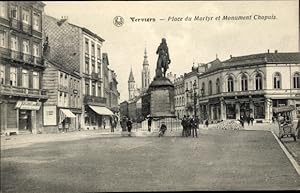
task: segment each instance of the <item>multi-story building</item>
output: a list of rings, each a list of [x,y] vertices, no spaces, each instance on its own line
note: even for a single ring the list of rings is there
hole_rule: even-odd
[[[204,96],[199,98],[200,108],[200,112],[208,112],[208,118],[212,120],[241,119],[241,116],[247,118],[252,116],[256,121],[263,122],[268,122],[272,119],[273,113],[273,107],[292,105],[299,109],[300,105],[300,52],[282,53],[276,51],[273,53],[268,52],[243,56],[233,57],[221,63],[214,61],[208,64],[205,72],[199,76],[199,91],[202,89],[201,84],[205,84],[204,91]],[[295,111],[293,116],[296,117],[299,111]]]
[[[175,108],[175,115],[178,117],[176,118],[182,119],[186,112],[185,109],[185,92],[184,79],[183,75],[180,76],[174,79],[175,94],[174,98]]]
[[[2,133],[9,133],[13,132],[18,133],[23,131],[26,132],[38,133],[38,128],[42,128],[42,110],[41,105],[47,98],[47,94],[42,88],[42,78],[45,67],[42,58],[42,43],[43,35],[42,16],[45,4],[39,1],[20,1],[16,2],[2,1],[0,3],[0,67],[0,125]]]
[[[195,114],[195,112],[198,117],[199,115],[199,107],[197,98],[201,92],[199,92],[199,89],[198,76],[203,73],[204,69],[202,65],[200,64],[196,65],[193,65],[191,72],[185,73],[184,76],[184,85],[185,97],[186,115],[190,115],[191,116]]]
[[[49,60],[60,64],[68,64],[71,71],[78,71],[82,79],[81,80],[82,107],[81,126],[84,129],[94,129],[102,127],[103,119],[104,116],[113,114],[110,110],[106,108],[106,99],[104,96],[103,74],[102,59],[101,50],[104,40],[96,34],[85,28],[69,23],[67,18],[65,17],[59,20],[49,16],[45,15],[44,24],[45,36],[47,36],[51,45],[52,54]]]
[[[118,99],[119,101],[120,94],[117,88],[118,83],[117,79],[117,75],[116,74],[113,70],[109,69],[109,96],[108,98],[109,104],[108,106],[111,111],[115,114],[119,114],[119,104]]]
[[[81,89],[81,78],[79,72],[70,71],[67,64],[64,65],[49,61],[45,58],[45,64],[47,67],[44,72],[43,80],[43,84],[44,88],[48,90],[49,96],[48,100],[44,103],[43,110],[44,114],[43,119],[43,131],[47,133],[54,132],[63,131],[66,129],[70,131],[79,130],[80,128],[80,119],[82,112],[81,110],[82,106],[82,101],[80,97]]]

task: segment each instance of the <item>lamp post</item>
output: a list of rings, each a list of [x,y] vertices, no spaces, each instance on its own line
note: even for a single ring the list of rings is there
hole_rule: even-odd
[[[197,113],[196,107],[197,103],[197,98],[199,97],[196,91],[197,87],[197,86],[196,82],[194,82],[192,90],[188,90],[188,88],[186,89],[187,99],[189,98],[188,95],[189,97],[189,93],[191,93],[190,95],[190,98],[193,99],[193,104],[194,108],[193,106],[194,112],[194,117],[196,117]],[[192,93],[190,92],[194,92]]]

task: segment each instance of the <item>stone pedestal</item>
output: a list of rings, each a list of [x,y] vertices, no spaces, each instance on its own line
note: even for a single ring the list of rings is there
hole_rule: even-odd
[[[159,78],[155,78],[150,85],[148,91],[148,100],[150,104],[149,107],[149,113],[151,117],[175,117],[175,106],[174,102],[175,90],[174,86],[168,78],[162,77]]]

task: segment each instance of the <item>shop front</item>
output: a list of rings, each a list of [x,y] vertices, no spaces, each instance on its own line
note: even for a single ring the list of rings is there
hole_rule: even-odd
[[[77,117],[68,109],[59,109],[59,131],[66,132],[70,131],[74,131],[75,130],[75,126],[74,122]]]
[[[85,105],[85,129],[98,129],[102,128],[105,129],[110,128],[110,122],[111,116],[115,115],[114,114],[112,111],[107,108],[102,106],[90,105]]]

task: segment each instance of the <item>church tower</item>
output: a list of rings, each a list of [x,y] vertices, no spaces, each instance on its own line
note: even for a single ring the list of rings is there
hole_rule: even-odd
[[[142,73],[142,92],[146,92],[149,86],[150,82],[150,74],[149,65],[147,57],[147,52],[145,47],[144,56],[143,66]]]
[[[129,100],[133,99],[135,95],[134,96],[135,92],[135,82],[132,70],[132,67],[131,70],[128,81],[128,88],[129,96]]]

